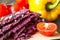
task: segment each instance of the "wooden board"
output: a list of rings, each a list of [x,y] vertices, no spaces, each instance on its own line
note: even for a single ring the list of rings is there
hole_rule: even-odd
[[[47,40],[56,39],[60,39],[60,34],[56,33],[55,34],[54,36],[49,36],[51,37],[44,36],[37,32],[38,33],[34,34],[30,39],[27,40]]]

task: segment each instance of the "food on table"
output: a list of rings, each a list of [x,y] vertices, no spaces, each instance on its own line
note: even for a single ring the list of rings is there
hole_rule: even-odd
[[[59,9],[60,5],[60,0],[28,0],[29,6],[30,11],[37,12],[41,14],[41,16],[39,17],[47,19],[48,21],[52,21],[56,20],[56,19],[58,16],[60,12],[60,7]]]
[[[40,33],[46,36],[50,36],[54,35],[54,34],[57,30],[57,25],[54,23],[49,23],[41,22],[37,24],[37,29],[39,32]]]
[[[23,9],[15,13],[13,13],[11,14],[3,17],[0,21],[0,31],[1,29],[0,34],[1,32],[0,36],[0,40],[7,40],[7,37],[8,39],[11,34],[12,36],[11,35],[12,39],[17,40],[18,38],[22,40],[23,39],[26,39],[36,32],[36,28],[37,20],[39,19],[40,15],[40,14],[34,12],[30,12],[29,9]],[[34,33],[33,34],[33,32],[34,32]],[[24,35],[25,34],[27,35]],[[23,38],[23,37],[24,37],[25,38]]]
[[[40,14],[41,14],[41,17],[42,19],[44,18],[47,19],[48,21],[52,21],[55,20],[58,16],[60,12],[59,12],[60,10],[59,7],[60,7],[60,4],[59,4],[60,0],[58,0],[56,1],[56,0],[54,0],[52,1],[52,0],[48,0],[46,1],[44,0],[42,1],[42,0],[16,0],[16,4],[13,5],[7,5],[5,6],[4,4],[0,4],[0,40],[7,40],[7,38],[9,38],[12,37],[13,40],[24,40],[30,38],[38,30],[42,34],[47,36],[50,36],[53,35],[56,31],[57,30],[57,25],[53,23],[45,23],[45,22],[48,22],[46,20],[45,21],[43,20],[42,21],[44,21],[44,22],[40,22],[40,23],[37,22],[41,21],[40,19]],[[36,28],[36,24],[37,24],[37,28]],[[28,7],[30,8],[28,9]],[[41,13],[39,14],[39,13]],[[27,8],[27,9],[26,9]],[[37,23],[38,23],[38,24]]]

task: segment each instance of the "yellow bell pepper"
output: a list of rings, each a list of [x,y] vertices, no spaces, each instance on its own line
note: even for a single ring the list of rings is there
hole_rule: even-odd
[[[52,21],[56,19],[58,17],[60,9],[59,6],[60,8],[60,3],[59,5],[60,0],[28,0],[29,6],[30,11],[37,12],[41,14],[41,18],[44,18],[48,20],[48,21]]]

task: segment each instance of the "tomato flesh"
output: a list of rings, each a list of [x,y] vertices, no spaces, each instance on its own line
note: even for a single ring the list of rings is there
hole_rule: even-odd
[[[40,23],[36,25],[40,28],[38,29],[44,30],[45,29],[44,24],[45,23],[40,22],[42,23]]]
[[[41,22],[37,24],[37,29],[40,33],[44,35],[49,36],[53,35],[56,31],[57,29],[57,25],[54,23],[48,23],[48,27],[46,29],[45,24],[45,22]]]

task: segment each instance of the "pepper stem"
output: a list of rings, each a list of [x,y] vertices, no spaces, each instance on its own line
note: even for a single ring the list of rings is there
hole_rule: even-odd
[[[58,3],[59,5],[60,0],[55,0],[57,1],[53,4],[49,3],[47,6],[47,9],[55,9],[53,8],[57,7]]]

